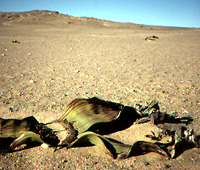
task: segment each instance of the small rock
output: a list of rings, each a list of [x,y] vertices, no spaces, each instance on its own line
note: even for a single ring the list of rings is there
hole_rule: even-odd
[[[34,83],[34,82],[31,78],[30,83]]]
[[[187,99],[183,99],[183,103],[184,102],[190,101]]]
[[[14,108],[10,107],[9,110],[12,112],[14,112]]]
[[[171,167],[171,165],[166,164],[165,167],[167,169]]]
[[[185,111],[184,109],[183,114],[188,114],[189,113],[186,109]]]
[[[10,42],[12,43],[21,43],[17,40],[13,40],[13,41]]]
[[[10,101],[6,101],[6,104],[10,104]]]
[[[79,70],[75,70],[75,73],[79,73],[81,71]]]
[[[93,163],[94,165],[98,164],[98,161],[94,161]]]
[[[147,166],[151,164],[148,162],[143,163],[146,165],[144,166]]]
[[[46,148],[48,148],[50,146],[44,143],[41,145],[41,147]]]

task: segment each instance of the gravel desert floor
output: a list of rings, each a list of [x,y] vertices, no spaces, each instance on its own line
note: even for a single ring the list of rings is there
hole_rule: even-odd
[[[127,105],[132,107],[136,103],[144,103],[157,99],[162,110],[170,113],[176,111],[179,116],[192,116],[194,120],[189,126],[196,132],[200,134],[199,126],[200,118],[200,29],[148,26],[129,23],[119,23],[91,18],[70,16],[48,11],[32,11],[21,13],[0,13],[0,118],[23,118],[29,116],[34,116],[41,122],[48,122],[61,116],[67,104],[76,98],[85,98],[94,97]],[[107,169],[171,169],[175,170],[186,169],[198,169],[200,165],[200,148],[188,149],[175,159],[171,159],[154,153],[150,153],[121,160],[112,158],[95,146],[77,148],[63,149],[53,152],[53,148],[47,148],[37,147],[3,155],[0,155],[0,169]],[[145,134],[150,134],[154,127],[150,122],[132,126],[126,130],[114,133],[111,137],[128,144],[138,140],[145,140]],[[153,41],[145,41],[145,38],[154,35],[160,38]]]

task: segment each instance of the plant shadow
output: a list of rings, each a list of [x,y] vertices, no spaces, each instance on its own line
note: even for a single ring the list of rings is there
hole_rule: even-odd
[[[92,131],[101,135],[105,135],[120,131],[124,130],[128,128],[133,125],[134,122],[138,119],[142,118],[142,116],[138,114],[136,110],[133,107],[125,106],[121,112],[119,117],[116,119],[110,122],[97,123],[91,126],[88,130],[88,131]]]

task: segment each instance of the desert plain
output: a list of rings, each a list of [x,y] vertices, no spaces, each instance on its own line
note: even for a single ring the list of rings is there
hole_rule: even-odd
[[[178,116],[191,116],[195,120],[187,126],[193,128],[196,133],[200,134],[199,126],[200,120],[200,28],[165,27],[142,25],[130,23],[121,23],[84,17],[77,17],[61,14],[51,11],[31,11],[19,13],[0,13],[0,117],[21,119],[28,116],[34,116],[39,122],[48,122],[58,118],[62,115],[67,104],[77,98],[85,98],[94,97],[131,106],[137,103],[143,103],[158,99],[161,111],[172,112],[178,112]],[[97,147],[88,147],[61,149],[55,152],[53,148],[47,148],[37,147],[6,154],[0,156],[0,169],[100,169],[171,169],[175,170],[186,169],[198,169],[200,165],[200,148],[193,148],[185,151],[175,159],[171,159],[153,152],[121,160],[112,158]],[[111,137],[127,144],[131,144],[138,140],[151,141],[144,136],[157,128],[150,123],[132,125],[129,129],[109,135]],[[145,38],[154,35],[160,38],[152,41],[146,41]]]

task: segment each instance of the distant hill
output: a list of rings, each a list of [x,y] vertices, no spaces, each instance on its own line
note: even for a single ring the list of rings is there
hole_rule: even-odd
[[[150,26],[148,25],[130,23],[126,22],[127,23],[108,21],[109,20],[104,20],[93,18],[86,17],[72,16],[66,14],[62,14],[56,11],[40,10],[31,10],[33,11],[19,12],[0,12],[0,24],[2,25],[6,25],[11,23],[20,24],[20,23],[27,24],[62,24],[85,25],[95,26],[99,26],[121,28],[132,28],[151,29],[155,29],[159,27],[159,29],[166,29],[164,28],[170,29],[168,28],[173,29],[173,27]]]

